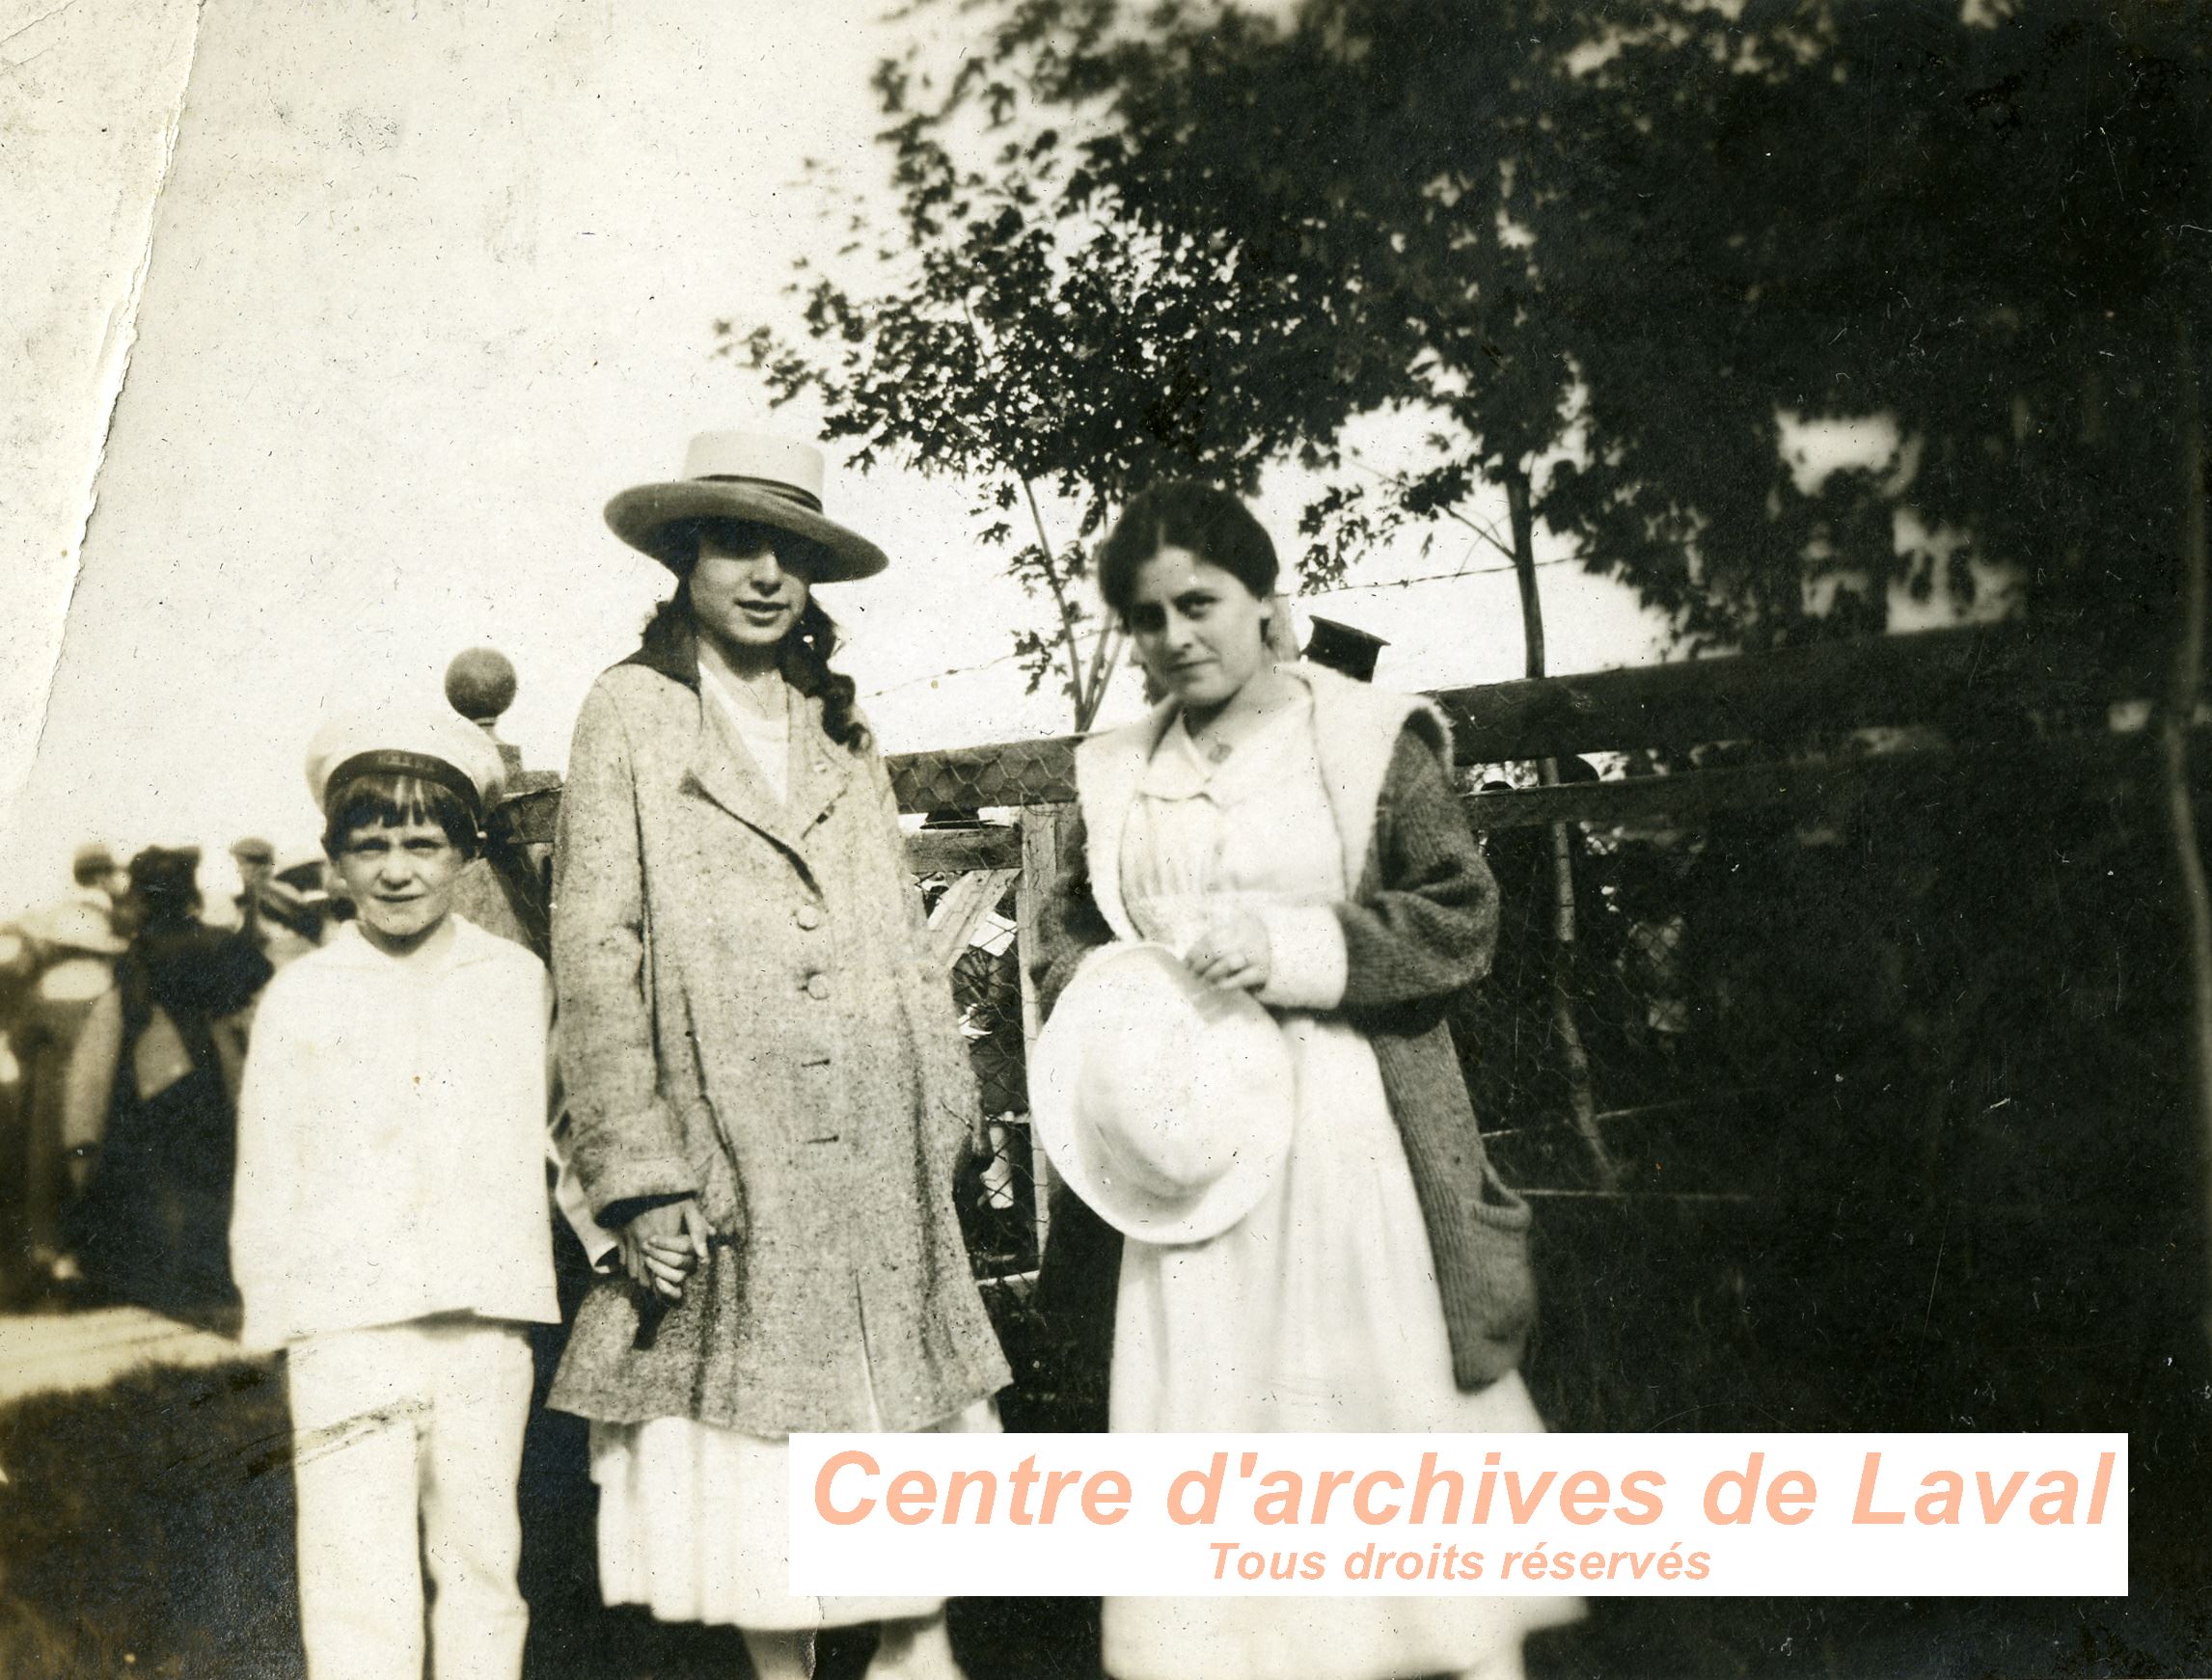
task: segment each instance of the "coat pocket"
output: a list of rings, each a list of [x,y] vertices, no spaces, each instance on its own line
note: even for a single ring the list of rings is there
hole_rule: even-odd
[[[716,1115],[703,1099],[689,1105],[681,1117],[687,1156],[700,1186],[700,1207],[715,1234],[734,1240],[742,1238],[747,1229],[744,1190]]]

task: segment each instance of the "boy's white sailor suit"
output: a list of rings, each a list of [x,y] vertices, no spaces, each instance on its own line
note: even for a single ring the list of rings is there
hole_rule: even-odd
[[[232,1251],[251,1347],[287,1347],[297,1490],[301,1615],[311,1680],[422,1680],[423,1553],[436,1585],[429,1639],[439,1680],[515,1680],[528,1616],[514,1581],[521,1543],[514,1493],[533,1381],[526,1323],[558,1321],[547,1205],[547,1045],[550,989],[544,965],[530,952],[453,915],[421,949],[401,959],[378,951],[352,926],[282,971],[263,992],[241,1090]]]

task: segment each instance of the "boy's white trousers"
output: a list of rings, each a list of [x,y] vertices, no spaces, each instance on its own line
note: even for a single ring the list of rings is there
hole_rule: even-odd
[[[293,1419],[300,1613],[310,1680],[423,1680],[424,1607],[422,1561],[426,1556],[432,1585],[430,1637],[436,1680],[518,1680],[528,1613],[516,1583],[521,1538],[515,1490],[533,1380],[530,1342],[520,1325],[470,1317],[453,1317],[322,1335],[293,1344],[288,1354],[287,1390]]]

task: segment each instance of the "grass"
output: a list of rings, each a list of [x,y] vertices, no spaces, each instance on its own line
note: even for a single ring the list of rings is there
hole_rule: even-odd
[[[277,1367],[265,1362],[134,1375],[99,1393],[34,1397],[0,1411],[0,1674],[56,1680],[148,1676],[165,1680],[293,1680],[302,1674],[293,1586],[288,1426]],[[2212,1656],[2212,1622],[2202,1572],[2201,1479],[2192,1454],[2167,1456],[2138,1434],[2135,1598],[2120,1601],[1598,1600],[1582,1626],[1539,1636],[1528,1651],[1533,1680],[1882,1676],[1953,1680],[2005,1675],[2203,1674]],[[541,1409],[533,1419],[520,1492],[525,1527],[524,1589],[533,1608],[527,1680],[742,1680],[748,1666],[732,1630],[661,1626],[637,1610],[609,1611],[598,1603],[583,1424]],[[953,1638],[974,1680],[1096,1680],[1096,1601],[973,1600],[953,1604]],[[824,1639],[820,1680],[856,1680],[870,1654],[868,1633],[852,1629]]]
[[[23,1680],[296,1680],[305,1673],[296,1615],[289,1428],[279,1367],[259,1361],[135,1374],[98,1392],[34,1396],[0,1409],[0,1677]],[[527,1680],[741,1680],[749,1672],[740,1638],[730,1629],[662,1625],[637,1609],[607,1610],[599,1601],[594,1560],[593,1505],[581,1422],[538,1409],[531,1424],[520,1492],[526,1540],[521,1584],[533,1609]],[[977,1680],[997,1674],[1039,1680],[1082,1676],[1088,1649],[1083,1607],[983,1601],[960,1607],[954,1632]],[[836,1629],[821,1639],[819,1680],[858,1680],[873,1649],[871,1633]]]
[[[96,1393],[31,1397],[0,1411],[0,1464],[10,1479],[0,1490],[0,1631],[7,1673],[28,1676],[272,1677],[301,1673],[292,1588],[292,1503],[286,1411],[274,1366],[255,1363],[133,1376]]]

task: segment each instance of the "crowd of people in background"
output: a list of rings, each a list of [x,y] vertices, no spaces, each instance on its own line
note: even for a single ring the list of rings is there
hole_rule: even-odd
[[[233,1323],[237,1305],[226,1261],[233,1114],[253,1004],[271,973],[319,943],[351,908],[326,890],[320,856],[281,867],[269,842],[249,836],[230,849],[241,888],[230,904],[211,910],[202,894],[198,849],[150,846],[121,864],[107,846],[86,843],[75,854],[68,891],[0,928],[0,1307],[22,1312],[129,1302],[222,1329]]]

